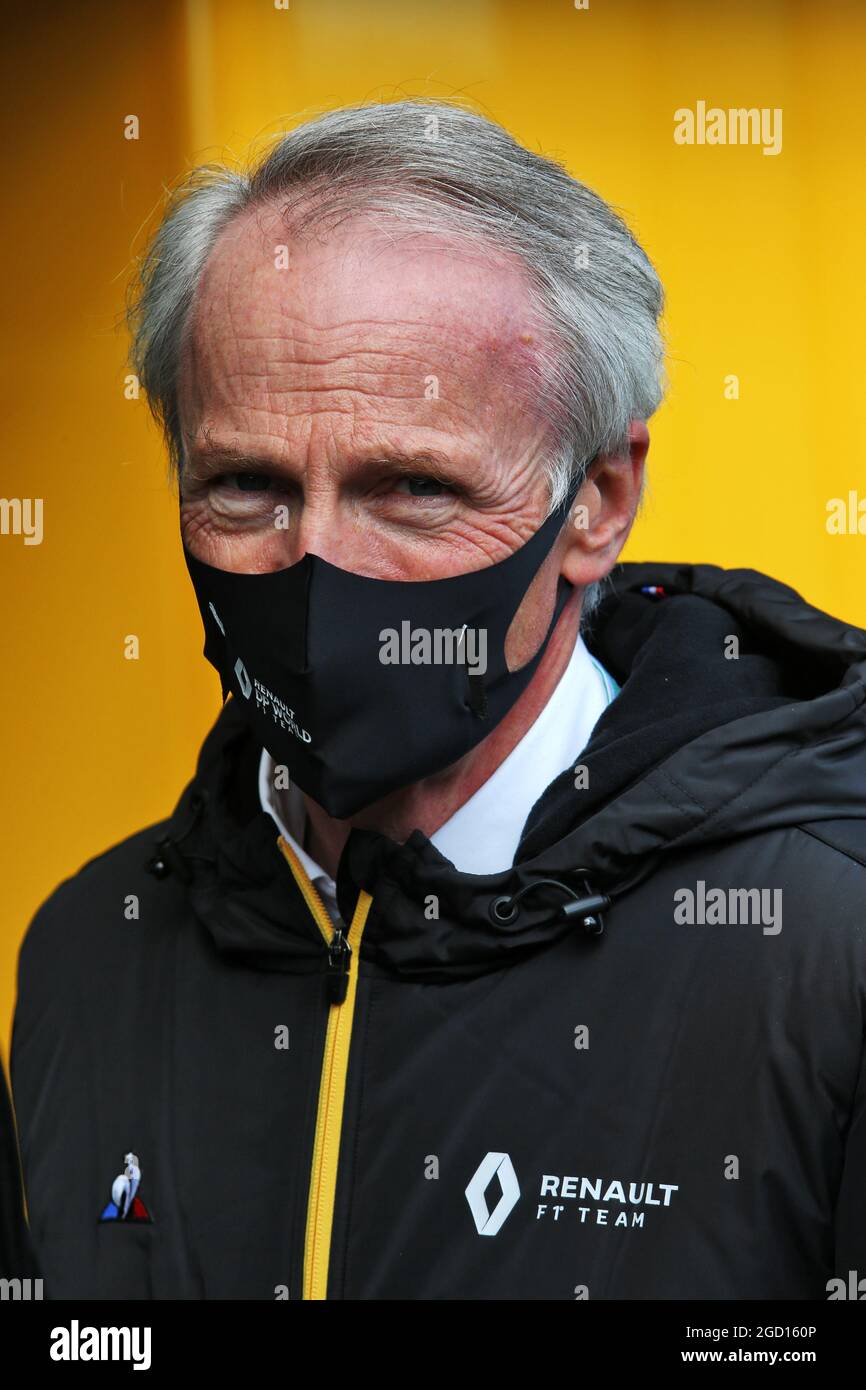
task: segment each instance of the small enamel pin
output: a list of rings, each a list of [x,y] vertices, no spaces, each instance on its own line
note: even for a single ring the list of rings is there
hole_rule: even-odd
[[[141,1172],[137,1155],[131,1152],[124,1155],[124,1171],[113,1180],[111,1192],[112,1199],[105,1207],[99,1219],[100,1222],[121,1221],[152,1223],[152,1218],[138,1195],[141,1179]]]

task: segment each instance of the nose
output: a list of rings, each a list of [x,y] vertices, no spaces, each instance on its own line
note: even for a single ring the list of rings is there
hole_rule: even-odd
[[[339,510],[334,500],[318,493],[311,497],[304,497],[295,519],[295,523],[289,534],[292,562],[300,560],[305,554],[310,553],[332,563],[336,563],[332,556],[339,546],[340,523]]]
[[[340,503],[338,499],[318,495],[303,501],[291,538],[290,547],[292,564],[309,552],[339,568],[360,574],[374,576],[376,571],[373,527],[355,515],[350,507]]]

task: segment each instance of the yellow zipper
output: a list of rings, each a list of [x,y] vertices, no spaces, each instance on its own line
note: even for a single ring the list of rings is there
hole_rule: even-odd
[[[347,991],[342,1001],[330,1003],[320,1082],[305,1235],[302,1298],[326,1300],[336,1186],[349,1051],[358,975],[358,949],[372,899],[366,891],[361,890],[347,937],[349,952]],[[337,933],[320,896],[290,845],[280,834],[278,843],[328,948],[332,947]]]

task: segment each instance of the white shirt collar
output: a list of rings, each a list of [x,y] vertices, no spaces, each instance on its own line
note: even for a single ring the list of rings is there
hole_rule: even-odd
[[[484,784],[429,838],[436,848],[462,872],[477,874],[496,874],[511,867],[526,820],[533,806],[554,779],[575,761],[589,740],[592,729],[615,692],[613,679],[596,663],[579,635],[570,661],[544,708],[519,742]]]
[[[430,838],[432,844],[463,873],[492,874],[511,867],[528,813],[553,780],[576,760],[588,742],[595,724],[620,687],[593,657],[579,634],[571,659],[542,712],[494,773]],[[336,906],[335,883],[302,847],[306,824],[306,811],[300,790],[292,783],[289,788],[274,789],[274,758],[263,748],[259,769],[259,791],[262,808],[271,815],[317,889],[325,895],[327,907]]]
[[[302,843],[306,828],[306,810],[300,790],[293,782],[286,788],[276,788],[274,782],[275,759],[263,748],[259,766],[259,792],[262,809],[270,813],[284,837],[297,856],[311,881],[324,878],[328,884],[334,884],[331,879],[303,848]]]

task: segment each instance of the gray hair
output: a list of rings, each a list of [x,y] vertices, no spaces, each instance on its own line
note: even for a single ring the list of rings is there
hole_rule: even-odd
[[[172,471],[180,472],[185,454],[178,407],[178,380],[191,306],[206,263],[221,231],[238,215],[251,208],[279,207],[287,225],[303,230],[324,218],[378,212],[406,223],[410,232],[452,231],[489,252],[493,247],[517,258],[526,273],[529,298],[550,333],[526,384],[536,409],[551,421],[553,441],[545,463],[549,481],[549,511],[556,509],[599,453],[625,453],[631,420],[646,420],[657,409],[665,390],[663,345],[658,323],[663,307],[663,289],[652,264],[618,213],[556,162],[522,147],[501,126],[455,102],[414,99],[336,109],[278,136],[261,158],[241,173],[215,163],[192,169],[170,194],[163,219],[130,284],[127,313],[131,339],[130,361],[165,437]],[[604,580],[584,590],[584,620],[600,602]]]

